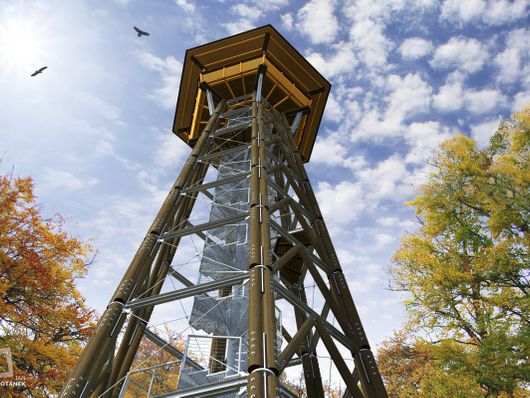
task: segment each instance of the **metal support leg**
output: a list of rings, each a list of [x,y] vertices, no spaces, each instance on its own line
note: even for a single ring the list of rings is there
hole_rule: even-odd
[[[314,214],[315,219],[314,228],[322,241],[323,249],[323,255],[331,270],[328,274],[331,292],[334,300],[338,305],[336,316],[344,331],[359,348],[359,353],[353,353],[356,366],[359,370],[359,377],[368,398],[386,398],[387,394],[383,382],[356,309],[345,278],[340,265],[329,234],[303,164],[292,135],[288,134],[288,126],[285,117],[281,115],[283,119],[283,127],[280,132],[285,140],[292,153],[296,170],[300,176],[304,193],[300,198],[306,208]],[[348,317],[341,314],[342,310]]]
[[[324,398],[324,393],[321,374],[319,364],[316,355],[316,351],[311,349],[312,333],[309,332],[300,343],[300,355],[301,355],[307,394],[307,398]],[[301,309],[295,307],[295,315],[298,329],[301,330],[305,322],[309,319]],[[297,291],[292,293],[296,294],[303,303],[307,304],[307,300],[303,286],[302,284],[301,287],[296,289]]]
[[[252,125],[251,148],[250,214],[250,240],[249,244],[250,256],[249,322],[248,339],[248,370],[249,374],[247,390],[249,398],[263,398],[276,397],[278,393],[279,383],[278,377],[279,373],[276,361],[276,326],[275,309],[272,282],[272,267],[270,255],[270,235],[268,219],[268,187],[266,174],[265,137],[263,110],[263,103],[258,104],[254,98],[252,109],[253,121]]]
[[[99,384],[98,376],[93,370],[102,368],[106,359],[111,355],[115,340],[125,321],[125,317],[122,311],[123,305],[134,296],[135,292],[141,287],[142,281],[141,276],[149,269],[154,258],[153,253],[159,236],[170,221],[170,217],[174,212],[174,206],[197,161],[197,157],[204,146],[209,133],[215,126],[219,115],[225,107],[225,102],[221,101],[218,106],[196,144],[194,149],[149,229],[142,244],[133,259],[121,282],[101,318],[92,337],[84,349],[79,360],[62,392],[61,397],[66,398],[78,398],[82,396],[88,397]]]

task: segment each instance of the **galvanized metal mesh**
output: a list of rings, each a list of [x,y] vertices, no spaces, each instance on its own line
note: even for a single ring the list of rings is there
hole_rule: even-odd
[[[193,305],[189,321],[194,330],[205,332],[204,336],[194,335],[188,339],[185,355],[204,365],[204,370],[197,370],[183,362],[179,378],[178,391],[209,384],[213,385],[234,377],[240,377],[247,371],[247,338],[249,297],[248,282],[245,283],[194,297]],[[214,140],[212,154],[216,151],[216,143],[231,143],[235,148],[215,157],[213,162],[218,171],[217,182],[221,183],[214,188],[209,220],[211,223],[249,211],[250,175],[250,144],[241,142],[244,130],[250,127],[252,120],[251,106],[245,106],[226,112],[222,117],[228,121],[224,127],[213,132]],[[249,220],[247,219],[206,230],[199,272],[199,284],[233,276],[242,271],[247,271],[249,266]],[[215,358],[212,353],[214,345],[223,340],[227,342],[223,352]],[[264,131],[268,140],[272,139],[272,123],[268,123]],[[277,310],[278,336],[281,332],[281,314]],[[270,188],[268,201],[274,201],[275,191]],[[227,398],[236,397],[236,392],[218,396]],[[212,360],[219,362],[217,367],[212,366]]]
[[[247,363],[248,288],[248,283],[228,288],[195,297],[190,317],[190,324],[196,330],[204,332],[206,336],[189,338],[185,355],[201,360],[205,365],[205,369],[200,372],[183,364],[179,379],[179,390],[209,384],[214,384],[234,376],[240,376],[240,371],[246,371]],[[207,230],[199,272],[199,283],[222,279],[248,269],[249,260],[248,243],[248,219]],[[214,188],[209,221],[213,222],[249,211],[249,178],[244,174],[250,171],[250,151],[248,147],[244,147],[214,159],[218,171],[217,182],[239,175],[244,177],[231,182],[226,182]],[[228,121],[226,128],[239,125],[242,130],[251,122],[250,108],[246,107],[223,115]],[[219,340],[225,336],[226,346],[222,359],[211,358],[213,335]],[[224,362],[222,366],[217,366],[217,372],[212,372],[211,360]],[[227,398],[236,394],[221,395]]]

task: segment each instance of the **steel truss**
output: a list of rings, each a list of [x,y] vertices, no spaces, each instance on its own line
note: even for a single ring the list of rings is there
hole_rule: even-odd
[[[343,397],[387,397],[384,386],[354,303],[292,133],[297,126],[289,126],[286,117],[262,98],[259,85],[253,95],[219,102],[134,257],[63,390],[62,397],[124,397],[130,370],[142,338],[148,338],[180,362],[181,375],[175,391],[157,395],[167,397],[224,397],[247,396],[251,398],[296,397],[280,383],[280,375],[290,366],[303,366],[307,397],[325,397],[317,348],[331,359],[347,390]],[[165,342],[147,327],[155,306],[181,299],[195,296],[193,317],[211,339],[209,364],[196,361],[190,351],[184,353]],[[204,244],[199,282],[195,284],[173,267],[172,262],[182,237],[196,235]],[[212,205],[210,220],[193,226],[189,219],[198,195],[203,195]],[[280,324],[277,304],[292,307],[293,322]],[[217,267],[222,261],[220,247],[237,260],[221,272]],[[229,340],[233,333],[242,339],[242,348],[229,354]],[[183,286],[172,291],[161,292],[166,278],[173,278]],[[230,320],[221,321],[214,307],[225,301],[225,313],[232,311]],[[318,308],[312,308],[308,301],[311,284],[321,299]],[[196,382],[198,372],[209,371],[212,382]],[[208,168],[219,172],[217,180],[205,182]],[[230,356],[243,368],[231,373]],[[215,330],[228,330],[220,338]],[[232,199],[223,201],[220,195],[229,195]],[[353,365],[345,360],[346,355],[353,359]]]

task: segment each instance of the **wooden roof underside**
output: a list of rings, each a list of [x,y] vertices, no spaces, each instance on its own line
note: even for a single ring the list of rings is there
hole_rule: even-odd
[[[262,27],[190,49],[186,51],[173,128],[173,132],[190,145],[194,143],[189,137],[201,75],[206,75],[218,70],[247,61],[260,58],[265,54],[266,59],[272,66],[278,70],[301,92],[311,101],[310,112],[305,115],[303,129],[298,130],[295,138],[304,161],[308,161],[314,144],[330,88],[329,82],[318,73],[315,68],[271,26]],[[239,83],[232,81],[229,89],[225,83],[212,88],[220,95],[228,99],[235,95],[241,95],[255,85],[255,76],[246,76]],[[271,93],[270,104],[277,103],[280,93]],[[287,102],[283,107],[278,109],[283,112],[287,111],[295,105]],[[264,87],[264,97],[270,92],[271,82],[267,81]]]

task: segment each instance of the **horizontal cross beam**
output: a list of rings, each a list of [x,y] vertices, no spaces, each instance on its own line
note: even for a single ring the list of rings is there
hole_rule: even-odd
[[[161,235],[160,240],[165,241],[178,237],[186,236],[192,234],[194,234],[198,232],[222,226],[236,221],[240,221],[244,219],[249,216],[249,212],[242,212],[242,213],[213,221],[197,225],[183,229],[173,231],[169,231]]]

